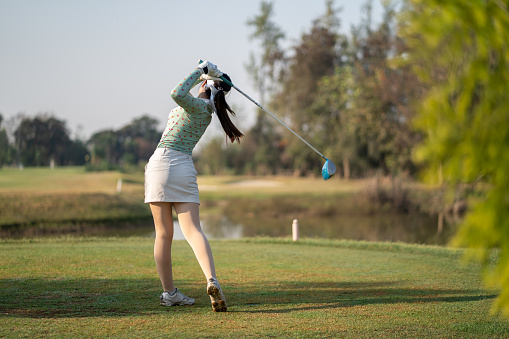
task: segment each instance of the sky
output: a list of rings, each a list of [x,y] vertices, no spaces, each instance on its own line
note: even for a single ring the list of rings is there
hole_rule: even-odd
[[[119,129],[145,113],[161,121],[161,133],[168,114],[176,105],[169,96],[170,90],[196,67],[198,59],[208,60],[230,75],[234,84],[254,99],[258,99],[246,67],[251,53],[257,53],[257,42],[249,39],[253,29],[245,23],[260,13],[260,1],[218,0],[214,1],[132,0],[0,0],[0,112],[6,121],[20,113],[32,117],[40,113],[47,113],[65,121],[72,137],[88,138],[95,132],[108,129]],[[288,49],[297,42],[302,34],[310,30],[313,20],[325,13],[325,0],[273,0],[274,8],[273,20],[286,35],[284,46]],[[249,127],[254,120],[255,106],[233,89],[227,100],[237,113],[236,123],[242,131]],[[340,14],[342,33],[349,33],[351,25],[360,23],[362,0],[335,0],[335,6],[343,8]],[[380,1],[373,0],[374,18],[381,15]],[[212,124],[211,135],[220,129],[218,121]]]

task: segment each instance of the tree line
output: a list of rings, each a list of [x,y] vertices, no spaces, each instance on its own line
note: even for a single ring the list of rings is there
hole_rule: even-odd
[[[246,69],[253,81],[261,104],[280,117],[306,140],[335,162],[338,167],[338,176],[360,177],[379,172],[392,175],[415,174],[419,166],[411,155],[422,138],[424,132],[413,125],[416,104],[422,100],[430,85],[420,79],[415,70],[430,61],[408,57],[417,48],[409,46],[408,39],[401,33],[410,22],[409,17],[401,14],[412,12],[413,8],[405,2],[383,2],[382,20],[375,23],[372,17],[372,0],[364,2],[361,22],[352,27],[349,34],[340,33],[341,11],[332,0],[325,0],[325,12],[314,20],[309,29],[290,47],[282,47],[286,42],[286,34],[273,19],[275,14],[272,1],[261,1],[259,12],[245,23],[253,30],[250,39],[259,46],[251,55]],[[86,165],[91,168],[102,169],[136,166],[147,161],[156,146],[161,134],[157,120],[147,115],[138,118],[118,130],[105,130],[95,133],[87,140],[72,138],[64,121],[47,114],[41,114],[33,118],[19,117],[19,123],[8,138],[0,117],[0,165],[21,163],[25,166],[70,165]],[[220,137],[210,141],[195,154],[196,166],[201,174],[274,174],[315,175],[322,164],[322,159],[264,112],[260,110],[256,114],[254,125],[244,132],[245,138],[239,145],[228,144]],[[435,79],[443,78],[448,71],[438,66],[429,70]]]
[[[341,11],[335,7],[334,1],[327,0],[325,13],[314,20],[309,30],[290,48],[282,48],[286,35],[273,20],[274,11],[272,2],[264,1],[260,2],[260,12],[248,20],[247,24],[252,30],[251,40],[259,45],[258,52],[251,54],[246,70],[254,81],[260,103],[283,119],[289,126],[338,165],[339,174],[348,177],[361,177],[379,170],[386,174],[415,173],[416,166],[410,156],[421,135],[410,125],[414,111],[412,104],[422,93],[422,87],[411,70],[411,66],[394,64],[394,60],[408,52],[408,47],[398,34],[399,24],[394,6],[385,1],[383,20],[375,25],[372,19],[372,2],[368,1],[364,4],[362,21],[347,34],[339,34]],[[103,169],[136,166],[147,161],[157,144],[161,131],[157,129],[158,121],[146,115],[134,120],[119,130],[105,130],[97,132],[87,140],[72,138],[64,121],[47,114],[40,114],[33,118],[22,116],[9,141],[0,120],[0,165],[20,163],[25,166],[70,165],[86,165],[90,168]],[[258,111],[253,127],[244,132],[245,137],[240,145],[229,145],[221,138],[211,140],[195,154],[196,166],[201,174],[286,174],[303,175],[316,174],[321,166],[322,159],[264,112]]]
[[[132,167],[137,167],[139,163],[145,162],[153,152],[159,140],[161,133],[158,128],[159,121],[147,115],[136,118],[126,125],[118,130],[108,129],[94,133],[88,140],[84,140],[78,136],[72,137],[65,121],[45,112],[32,117],[17,115],[9,138],[8,128],[3,123],[3,118],[0,113],[0,166],[10,165],[23,166],[66,166],[70,165],[79,166],[86,165],[89,170],[97,170],[126,169]]]
[[[362,21],[348,35],[339,33],[341,13],[332,0],[326,0],[326,12],[315,20],[309,28],[291,48],[282,48],[286,35],[273,20],[274,11],[272,2],[264,1],[260,2],[260,12],[248,20],[247,24],[252,30],[251,40],[259,45],[258,53],[252,53],[246,69],[253,81],[261,104],[279,116],[293,129],[338,165],[339,175],[357,177],[380,171],[386,174],[414,173],[416,166],[411,157],[412,150],[420,138],[419,132],[412,128],[411,121],[414,114],[412,103],[419,98],[422,89],[409,65],[397,65],[393,61],[408,52],[408,47],[398,34],[399,24],[394,6],[385,1],[383,20],[375,25],[372,19],[372,5],[369,0],[364,4]],[[160,137],[158,121],[146,115],[134,120],[121,129],[99,131],[86,140],[71,138],[64,121],[47,114],[41,114],[33,118],[22,117],[9,142],[0,120],[0,165],[20,163],[25,166],[70,165],[86,165],[90,168],[101,169],[135,166],[148,160]],[[322,159],[264,112],[258,111],[253,127],[246,131],[241,145],[229,145],[221,138],[210,140],[195,156],[199,173],[216,174],[290,174],[303,175],[316,174]]]
[[[384,1],[382,21],[375,23],[372,18],[372,1],[364,3],[361,23],[351,28],[350,34],[341,34],[340,9],[336,8],[333,0],[327,0],[325,13],[314,20],[309,31],[303,33],[298,41],[290,48],[282,48],[287,36],[273,19],[275,13],[272,1],[261,1],[260,11],[246,23],[252,30],[251,40],[258,44],[257,53],[252,53],[246,69],[253,81],[262,105],[279,116],[293,129],[338,165],[339,173],[345,177],[361,177],[380,171],[384,174],[398,175],[403,173],[413,175],[418,167],[412,158],[412,151],[421,139],[421,133],[412,126],[412,119],[415,114],[414,103],[422,97],[424,86],[412,70],[412,65],[397,61],[409,52],[409,47],[399,33],[402,24],[397,15],[404,7],[397,8],[394,3]],[[266,174],[292,173],[298,175],[316,174],[321,166],[322,159],[264,112],[259,110],[253,127],[248,130],[242,144],[226,147],[220,140],[210,143],[200,155],[210,172]]]

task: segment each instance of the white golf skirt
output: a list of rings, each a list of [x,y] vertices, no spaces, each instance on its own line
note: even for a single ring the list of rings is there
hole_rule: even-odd
[[[197,174],[191,156],[178,151],[165,148],[157,148],[145,167],[145,203],[154,202],[190,202],[199,203],[199,194],[196,176]]]

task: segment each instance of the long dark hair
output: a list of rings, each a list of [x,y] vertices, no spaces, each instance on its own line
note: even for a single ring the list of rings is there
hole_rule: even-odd
[[[236,141],[240,143],[240,139],[244,136],[237,128],[230,119],[228,113],[235,117],[235,112],[231,109],[226,101],[225,96],[225,92],[229,92],[231,90],[231,86],[223,82],[215,81],[214,85],[219,91],[214,97],[214,103],[216,110],[217,115],[220,121],[222,127],[227,136],[231,141],[232,143]],[[230,77],[226,74],[222,74],[226,79],[231,82]],[[207,94],[210,98],[210,89],[207,89]]]

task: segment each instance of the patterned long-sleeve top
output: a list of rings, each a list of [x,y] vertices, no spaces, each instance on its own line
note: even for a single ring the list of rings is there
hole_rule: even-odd
[[[168,117],[168,121],[157,148],[169,148],[191,155],[192,151],[210,123],[212,118],[212,107],[207,100],[193,97],[189,92],[200,80],[199,78],[201,74],[200,70],[195,69],[171,91],[171,97],[179,106],[171,111]]]

